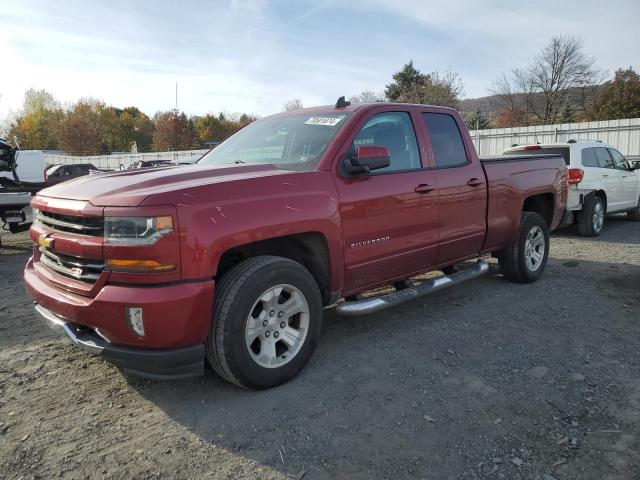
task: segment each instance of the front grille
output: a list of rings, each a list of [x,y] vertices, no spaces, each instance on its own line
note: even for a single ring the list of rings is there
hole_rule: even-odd
[[[60,231],[92,236],[102,236],[104,231],[104,221],[103,217],[95,216],[88,216],[90,217],[61,214],[45,211],[41,211],[38,216],[38,220],[44,225],[50,229]]]
[[[62,275],[87,282],[95,282],[98,278],[105,267],[105,262],[98,260],[92,260],[54,252],[46,248],[40,247],[41,256],[40,261],[50,269]]]

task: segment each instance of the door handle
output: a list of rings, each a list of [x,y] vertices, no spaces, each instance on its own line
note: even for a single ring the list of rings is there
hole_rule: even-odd
[[[471,178],[467,183],[468,186],[476,187],[482,184],[483,183],[480,179],[476,178]]]
[[[427,184],[421,184],[417,186],[414,189],[416,193],[425,194],[430,192],[434,190],[434,187]]]
[[[600,176],[604,177],[608,177],[610,175],[608,174],[603,174]]]

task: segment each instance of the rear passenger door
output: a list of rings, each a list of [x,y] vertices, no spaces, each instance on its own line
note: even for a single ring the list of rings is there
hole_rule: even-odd
[[[439,234],[438,265],[474,254],[482,249],[486,231],[486,217],[487,195],[485,174],[479,161],[472,162],[472,156],[467,152],[460,129],[465,127],[458,124],[454,117],[446,113],[423,112],[422,117],[431,145],[439,193],[438,202],[438,228]]]

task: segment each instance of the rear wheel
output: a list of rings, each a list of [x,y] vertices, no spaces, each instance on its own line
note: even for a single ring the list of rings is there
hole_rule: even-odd
[[[321,295],[315,279],[302,265],[284,258],[268,256],[261,256],[244,261],[229,271],[218,284],[211,330],[207,343],[207,357],[213,369],[225,379],[243,387],[253,389],[269,388],[288,381],[306,365],[316,346],[321,329],[322,311]]]
[[[535,281],[542,275],[548,259],[549,247],[549,232],[545,221],[539,214],[532,212],[522,212],[520,228],[511,246],[497,254],[501,271],[508,280],[519,283],[530,283]]]
[[[634,209],[628,211],[627,214],[628,219],[634,221],[640,221],[640,198],[638,204]]]
[[[605,214],[605,209],[603,199],[596,195],[590,195],[586,197],[582,210],[578,214],[578,231],[581,236],[599,236],[604,226]]]

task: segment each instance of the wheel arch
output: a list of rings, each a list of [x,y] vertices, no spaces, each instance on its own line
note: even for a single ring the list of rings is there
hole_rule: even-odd
[[[608,205],[607,202],[607,196],[605,191],[601,189],[590,193],[589,195],[594,195],[600,197],[604,204],[605,213],[607,210]]]
[[[523,203],[522,210],[524,212],[530,212],[537,213],[542,216],[548,228],[551,228],[553,222],[555,202],[556,201],[555,194],[550,192],[540,193],[525,198]]]
[[[217,282],[232,268],[239,263],[250,258],[263,255],[271,255],[286,258],[297,262],[304,266],[311,274],[318,284],[324,305],[332,303],[331,280],[332,274],[328,242],[324,234],[317,232],[305,232],[264,239],[232,247],[222,253],[218,262],[214,278]]]

